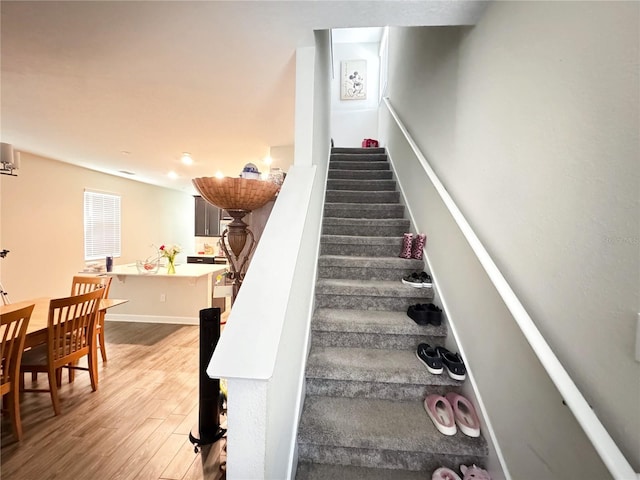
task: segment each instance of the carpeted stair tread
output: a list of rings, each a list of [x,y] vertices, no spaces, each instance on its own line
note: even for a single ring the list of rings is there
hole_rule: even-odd
[[[424,264],[423,260],[411,259],[406,259],[399,257],[376,257],[332,255],[320,255],[318,263],[319,266],[335,266],[350,267],[373,268],[408,269],[417,270],[422,270]]]
[[[323,221],[322,233],[326,235],[370,236],[374,235],[379,236],[402,238],[403,233],[410,231],[410,223],[408,219],[400,218],[395,218],[379,219],[373,218],[369,219],[353,218],[325,217]]]
[[[332,254],[326,250],[331,250],[324,244],[321,249],[321,255],[318,261],[318,278],[327,278],[359,279],[382,280],[398,280],[414,272],[422,271],[424,263],[420,260],[410,259],[404,259],[399,257],[368,255],[372,247],[360,249],[353,255],[349,255],[348,249],[340,248]],[[397,248],[393,248],[391,252],[396,253]]]
[[[324,278],[317,280],[316,293],[321,294],[331,294],[345,296],[376,297],[377,296],[389,296],[397,298],[418,299],[429,299],[433,298],[433,288],[418,288],[403,284],[399,281],[381,280],[364,280],[342,279],[332,279]]]
[[[323,225],[350,225],[373,226],[381,227],[392,226],[406,226],[408,231],[410,223],[409,219],[401,218],[382,218],[378,219],[374,218],[363,218],[359,219],[355,218],[325,217],[323,220]]]
[[[351,179],[329,179],[327,182],[327,190],[354,191],[396,191],[396,184],[395,180],[389,179],[380,179],[382,180],[374,179],[367,180]]]
[[[389,170],[390,166],[388,162],[384,161],[366,161],[368,160],[360,161],[353,160],[345,161],[339,161],[331,160],[329,163],[329,170]]]
[[[402,239],[397,237],[371,236],[333,235],[321,235],[321,243],[332,244],[366,245],[387,245],[400,246],[402,243]]]
[[[326,203],[340,203],[375,204],[399,204],[399,191],[375,191],[369,190],[365,191],[361,190],[326,190]]]
[[[330,159],[332,161],[373,161],[371,162],[381,161],[385,162],[389,160],[386,153],[374,153],[370,152],[356,153],[349,152],[345,153],[339,152],[332,152]]]
[[[428,372],[426,368],[418,359],[415,354],[415,349],[409,350],[331,347],[314,346],[310,352],[307,365],[307,378],[314,378],[361,382],[375,382],[381,384],[396,384],[439,385],[458,386],[462,383],[452,379],[446,374],[434,375]]]
[[[324,214],[329,217],[352,218],[404,218],[405,208],[402,204],[396,203],[386,203],[360,204],[340,202],[326,202],[324,209]]]
[[[336,209],[351,209],[355,208],[363,212],[367,211],[376,212],[382,210],[398,210],[403,216],[404,212],[404,206],[400,204],[396,205],[395,204],[381,203],[359,204],[354,205],[354,203],[348,202],[325,202],[325,210],[329,207]],[[366,215],[362,215],[355,218],[390,218],[383,215],[379,217]],[[400,215],[394,218],[405,218]]]
[[[422,335],[432,337],[445,337],[448,329],[444,323],[440,326],[428,325],[419,325],[409,318],[405,312],[390,311],[360,310],[320,308],[315,311],[312,322],[312,331],[319,331],[373,333],[392,335]]]
[[[380,153],[386,153],[386,149],[383,147],[332,147],[331,153],[346,153],[359,154]]]
[[[329,479],[336,480],[429,480],[424,472],[411,471],[395,469],[380,469],[342,465],[334,465],[303,462],[297,465],[296,480],[325,480]]]
[[[364,170],[340,169],[329,169],[328,171],[328,179],[352,179],[365,180],[369,179],[374,180],[393,179],[393,172],[390,170]]]
[[[452,436],[445,436],[436,429],[423,408],[422,399],[411,401],[394,401],[378,399],[315,396],[307,396],[299,427],[299,443],[341,447],[370,449],[403,452],[419,452],[425,454],[468,455],[483,456],[488,454],[486,442],[483,437],[471,438],[459,432]]]

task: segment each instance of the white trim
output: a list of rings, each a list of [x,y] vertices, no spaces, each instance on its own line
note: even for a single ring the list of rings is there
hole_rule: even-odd
[[[106,321],[112,321],[136,323],[156,323],[167,324],[190,325],[199,325],[199,317],[187,317],[165,316],[144,315],[118,314],[108,313],[104,316]]]
[[[634,471],[558,359],[545,340],[465,218],[427,161],[392,107],[388,98],[384,98],[385,104],[410,147],[472,249],[527,340],[563,398],[612,475],[615,479],[626,480],[633,478],[640,478],[640,474]]]

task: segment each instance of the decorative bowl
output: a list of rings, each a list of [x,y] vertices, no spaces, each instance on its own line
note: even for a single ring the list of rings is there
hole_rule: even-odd
[[[136,266],[139,274],[145,275],[154,274],[158,273],[159,267],[159,259],[154,259],[152,260],[148,259],[146,260],[140,260],[136,261]]]
[[[263,206],[270,200],[274,198],[280,187],[272,182],[253,179],[226,177],[222,178],[210,177],[200,177],[192,180],[195,187],[200,193],[205,200],[221,209],[228,210],[236,210],[253,211]]]

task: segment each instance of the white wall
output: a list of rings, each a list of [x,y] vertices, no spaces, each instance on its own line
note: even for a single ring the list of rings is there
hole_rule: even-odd
[[[60,296],[69,294],[71,278],[84,268],[83,193],[85,188],[111,192],[121,195],[122,257],[113,259],[115,264],[130,263],[150,255],[152,244],[180,244],[185,252],[178,255],[178,262],[184,261],[186,254],[194,251],[194,233],[193,197],[189,194],[137,182],[40,157],[23,152],[21,166],[17,177],[0,176],[2,237],[0,244],[11,252],[2,262],[2,282],[13,301],[41,296]]]
[[[475,28],[391,29],[389,96],[399,115],[542,332],[636,471],[640,470],[640,365],[634,361],[635,322],[639,306],[640,278],[638,246],[640,242],[639,147],[639,31],[640,5],[636,2],[493,2]],[[468,318],[460,319],[460,333],[464,344],[466,322],[486,322],[486,337],[465,342],[482,342],[489,356],[496,338],[502,338],[502,331],[494,331],[491,318],[474,318],[472,305],[466,307]],[[536,432],[522,431],[523,444]]]
[[[334,74],[331,84],[331,136],[334,140],[335,146],[346,147],[359,147],[364,138],[375,138],[378,129],[377,118],[377,112],[379,100],[379,76],[380,64],[378,43],[334,43],[333,48],[333,68]],[[367,60],[367,97],[363,100],[340,100],[341,72],[341,63],[345,60]]]

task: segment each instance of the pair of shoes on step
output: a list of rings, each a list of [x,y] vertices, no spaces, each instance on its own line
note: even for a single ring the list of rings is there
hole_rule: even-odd
[[[403,233],[403,241],[400,256],[402,258],[408,259],[412,258],[421,260],[423,257],[423,251],[426,241],[426,234],[416,234],[415,236],[411,233]]]
[[[434,471],[432,476],[432,480],[491,480],[489,473],[485,470],[473,464],[472,466],[461,465],[460,470],[463,476],[462,478],[454,471],[446,467],[441,467]]]
[[[426,343],[420,343],[417,348],[416,353],[417,358],[426,366],[428,371],[433,374],[442,374],[445,368],[448,374],[452,379],[459,380],[464,380],[466,377],[466,368],[463,361],[458,353],[451,352],[444,347],[438,346],[431,346]]]
[[[468,399],[458,393],[452,392],[448,392],[445,396],[434,394],[427,395],[423,402],[424,408],[437,430],[443,434],[448,436],[455,435],[458,429],[464,434],[471,437],[479,437],[480,433],[480,422],[474,407]]]
[[[402,278],[402,283],[417,288],[430,288],[433,286],[432,279],[430,275],[423,271],[421,272],[414,272]]]
[[[435,326],[441,325],[442,313],[441,309],[432,303],[427,304],[417,304],[409,306],[406,314],[419,325],[426,325],[431,324]]]

